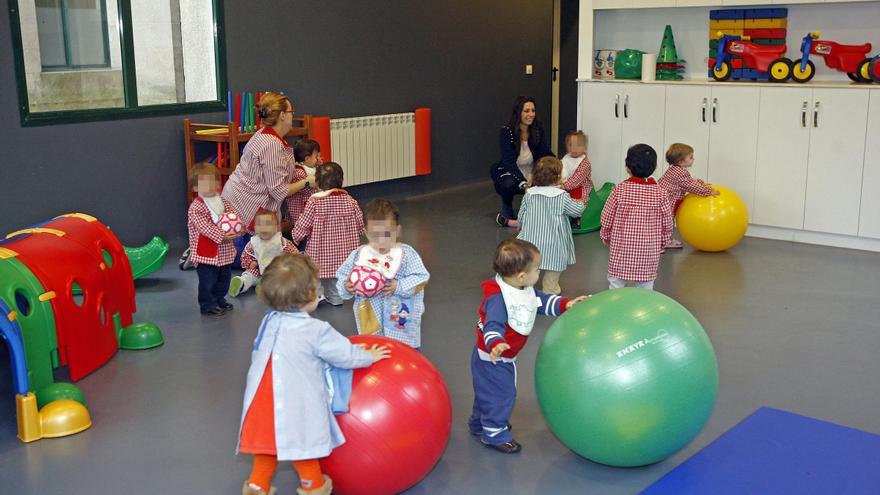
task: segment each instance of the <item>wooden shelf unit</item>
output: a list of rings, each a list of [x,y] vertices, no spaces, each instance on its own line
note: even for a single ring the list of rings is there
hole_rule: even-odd
[[[219,168],[221,176],[227,177],[232,174],[240,160],[240,144],[245,143],[253,136],[254,132],[239,133],[239,123],[229,122],[225,125],[217,124],[196,123],[187,117],[183,122],[185,146],[185,176],[188,182],[192,168],[196,164],[194,142],[224,143],[228,145],[228,166]],[[306,114],[299,118],[293,118],[294,126],[285,138],[300,136],[309,137],[311,133],[311,114]],[[218,130],[226,129],[225,133],[200,134],[196,131],[209,130]],[[191,187],[187,186],[188,203],[193,200],[194,194]]]

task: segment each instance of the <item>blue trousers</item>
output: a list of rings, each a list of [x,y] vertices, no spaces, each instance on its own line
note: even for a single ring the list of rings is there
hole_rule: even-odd
[[[469,428],[472,434],[479,433],[482,441],[487,444],[496,445],[512,441],[512,436],[509,431],[509,421],[516,399],[516,364],[498,361],[494,364],[488,361],[481,360],[475,346],[471,360],[474,393],[475,395],[472,415],[469,421]]]
[[[233,265],[238,269],[241,265],[241,256],[249,241],[252,235],[245,233],[245,234],[232,240],[237,252],[233,261]]]
[[[198,300],[201,312],[204,313],[221,305],[226,303],[225,296],[228,291],[231,279],[231,265],[220,266],[216,266],[204,264],[198,264],[196,268],[199,280],[198,291]]]

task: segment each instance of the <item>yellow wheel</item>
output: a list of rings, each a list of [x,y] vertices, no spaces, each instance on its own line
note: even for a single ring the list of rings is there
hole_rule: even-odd
[[[807,61],[806,67],[802,70],[801,65],[802,61],[799,59],[794,61],[791,67],[791,76],[796,82],[803,83],[807,82],[812,79],[815,74],[815,67],[812,61]]]
[[[791,66],[792,62],[786,58],[781,58],[773,61],[769,68],[769,79],[773,82],[786,82],[791,76]]]
[[[864,59],[859,65],[856,74],[860,81],[858,82],[864,82],[868,83],[872,82],[871,73],[870,69],[871,59]]]
[[[721,62],[721,68],[717,70],[716,66],[713,66],[712,71],[714,79],[718,81],[726,81],[731,78],[732,72],[731,67],[728,62]]]

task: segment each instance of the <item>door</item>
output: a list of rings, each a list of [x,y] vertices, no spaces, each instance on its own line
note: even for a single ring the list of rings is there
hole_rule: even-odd
[[[852,235],[857,235],[858,230],[866,131],[868,114],[869,90],[815,88],[813,92],[813,107],[811,111],[811,132],[806,195],[804,229],[813,231]]]
[[[662,150],[658,150],[661,162],[657,167],[665,170],[665,152],[672,143],[684,143],[693,147],[695,160],[694,164],[689,171],[693,177],[707,181],[709,142],[709,130],[710,112],[709,105],[711,92],[709,87],[697,85],[668,85],[666,88],[664,144]]]
[[[580,86],[581,96],[581,120],[579,127],[588,135],[590,140],[588,153],[592,165],[593,181],[597,190],[606,182],[620,182],[625,174],[621,148],[621,137],[623,84],[596,82],[581,82]]]
[[[658,84],[626,84],[622,105],[622,136],[620,161],[622,173],[621,180],[626,177],[624,162],[627,150],[630,146],[641,143],[649,144],[658,154],[658,164],[653,176],[656,178],[662,175],[665,151],[662,147],[664,143],[664,129],[661,124],[665,110],[665,86]]]
[[[560,157],[564,155],[564,142],[561,149],[558,145],[559,140],[560,106],[560,80],[559,82],[560,54],[561,18],[561,0],[554,0],[553,5],[552,48],[551,77],[551,140],[550,145],[553,152]]]
[[[709,110],[710,130],[708,170],[709,182],[730,188],[736,192],[745,203],[750,212],[754,210],[754,187],[757,144],[757,129],[759,110],[760,88],[755,86],[734,86],[712,87]]]
[[[870,94],[867,128],[867,140],[865,148],[863,180],[860,207],[859,235],[880,239],[880,90],[872,90]]]
[[[751,216],[752,223],[785,228],[802,229],[804,221],[804,209],[811,124],[810,112],[813,91],[808,88],[790,86],[777,88],[763,87],[760,91],[760,114],[758,127],[754,209]]]

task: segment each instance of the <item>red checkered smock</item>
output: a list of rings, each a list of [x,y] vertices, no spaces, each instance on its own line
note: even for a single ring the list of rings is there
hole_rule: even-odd
[[[334,278],[337,270],[352,251],[359,247],[361,234],[364,230],[363,214],[356,200],[343,190],[335,189],[324,197],[320,192],[309,199],[302,214],[298,219],[292,233],[293,240],[297,244],[308,237],[305,254],[313,260],[320,270],[319,278]]]
[[[209,208],[201,197],[196,196],[189,208],[188,215],[188,223],[189,245],[192,262],[197,265],[202,264],[217,266],[225,266],[233,263],[236,251],[232,241],[226,238],[223,232],[214,222]],[[225,212],[235,211],[230,202],[224,199]]]
[[[668,168],[657,184],[666,191],[668,195],[670,205],[676,210],[686,193],[691,193],[703,196],[708,196],[712,194],[713,189],[701,180],[692,177],[685,167],[673,165]]]
[[[666,192],[657,185],[653,178],[638,178],[632,177],[614,187],[605,205],[601,217],[600,237],[610,248],[608,275],[628,281],[646,282],[656,279],[661,251],[671,238],[673,227],[672,213]]]
[[[305,209],[305,205],[308,200],[317,190],[311,187],[305,187],[287,198],[286,202],[286,206],[288,214],[288,220],[294,225],[298,218]],[[298,182],[307,178],[307,171],[300,165],[296,163],[290,183]]]
[[[579,165],[567,180],[563,183],[561,187],[568,192],[573,199],[582,200],[585,204],[588,202],[590,193],[593,189],[591,164],[586,154]]]
[[[265,127],[254,134],[243,149],[241,160],[225,185],[222,196],[231,202],[240,216],[243,223],[248,226],[249,230],[253,231],[252,223],[256,213],[261,209],[272,211],[280,214],[280,208],[289,191],[289,185],[294,163],[294,158],[290,145],[272,129]]]
[[[255,251],[252,243],[248,242],[241,256],[241,268],[255,276],[260,279],[261,275],[257,261]],[[290,240],[283,237],[281,238],[282,246],[282,252],[286,254],[299,254],[299,252]],[[251,266],[252,262],[255,266]]]

